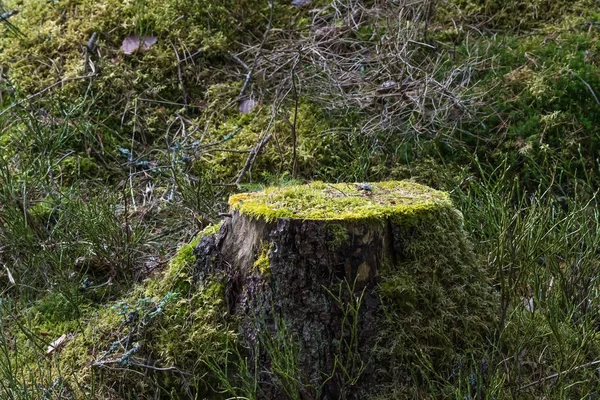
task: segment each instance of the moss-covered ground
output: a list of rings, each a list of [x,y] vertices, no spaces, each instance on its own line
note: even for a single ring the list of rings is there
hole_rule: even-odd
[[[497,293],[497,321],[486,338],[467,342],[467,353],[450,367],[434,365],[418,354],[412,354],[413,371],[390,383],[387,398],[594,398],[598,396],[598,276],[600,235],[597,205],[600,104],[600,11],[595,1],[427,0],[407,6],[402,2],[313,0],[310,5],[290,1],[0,0],[0,372],[0,399],[76,398],[256,398],[255,385],[242,348],[236,347],[235,330],[226,322],[222,288],[216,283],[201,287],[193,280],[193,239],[228,209],[228,195],[265,188],[318,181],[333,192],[355,193],[347,201],[367,200],[367,191],[336,183],[410,180],[446,192],[462,214],[479,265],[487,271]],[[384,288],[390,297],[401,297],[411,311],[424,295],[413,288],[414,276],[401,276]],[[156,44],[128,55],[120,49],[126,37],[156,36]],[[437,343],[441,349],[459,339],[436,325]],[[443,255],[421,253],[433,263]],[[47,348],[64,334],[64,343]],[[293,215],[295,205],[278,217]],[[312,208],[303,217],[319,216]]]

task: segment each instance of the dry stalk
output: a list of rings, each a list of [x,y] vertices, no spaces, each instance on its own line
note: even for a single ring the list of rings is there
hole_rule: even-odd
[[[433,0],[417,0],[398,2],[380,1],[368,7],[359,0],[332,0],[328,6],[314,11],[310,27],[304,31],[271,30],[260,45],[246,48],[238,54],[231,56],[241,65],[246,65],[243,59],[254,59],[250,70],[255,78],[249,86],[245,79],[244,92],[251,86],[260,89],[266,98],[275,93],[289,92],[294,95],[294,84],[301,84],[303,98],[324,108],[335,111],[356,110],[365,116],[362,126],[355,127],[358,132],[374,137],[381,133],[408,133],[416,137],[437,137],[444,128],[455,129],[464,118],[472,116],[472,106],[476,100],[473,90],[473,73],[483,60],[477,53],[471,54],[463,63],[448,66],[452,59],[449,51],[443,51],[428,43],[426,37]]]

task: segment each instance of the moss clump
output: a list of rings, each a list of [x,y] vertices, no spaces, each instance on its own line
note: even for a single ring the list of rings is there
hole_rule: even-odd
[[[243,193],[231,196],[229,202],[232,209],[254,218],[262,218],[269,221],[279,218],[287,218],[307,220],[341,220],[346,221],[369,220],[384,220],[388,218],[403,218],[421,214],[435,209],[452,207],[448,194],[415,183],[403,181],[390,181],[368,184],[354,184],[350,183],[330,184],[319,182],[303,185],[278,188],[274,187],[268,188],[261,192]]]
[[[221,225],[210,225],[189,243],[182,246],[165,271],[149,278],[110,305],[81,316],[79,323],[70,325],[75,336],[61,351],[59,362],[63,371],[73,371],[73,379],[65,378],[72,387],[78,387],[82,390],[91,390],[99,381],[103,383],[91,394],[98,398],[105,398],[109,395],[102,391],[111,386],[121,398],[140,397],[144,398],[153,396],[156,392],[156,386],[161,387],[160,396],[190,397],[190,391],[194,391],[202,398],[213,396],[217,380],[207,363],[226,364],[228,348],[235,340],[235,334],[230,328],[226,320],[224,285],[218,282],[206,282],[201,285],[195,284],[193,275],[195,262],[193,250],[203,236],[216,233]],[[140,379],[140,375],[148,372],[146,360],[151,360],[154,366],[176,368],[175,372],[167,372],[153,376],[149,375]],[[191,382],[181,376],[203,377]],[[78,398],[87,397],[84,393],[77,391]],[[118,373],[113,372],[114,365],[119,367]]]
[[[470,23],[477,22],[484,26],[495,27],[516,30],[527,30],[540,27],[549,22],[553,22],[573,16],[584,16],[596,7],[592,0],[543,0],[525,1],[503,0],[459,0],[457,1],[443,1],[439,4],[436,18],[441,21],[445,21],[450,18],[455,18],[459,20],[464,20]]]
[[[194,250],[202,238],[202,237],[215,234],[218,232],[223,222],[216,224],[211,224],[204,228],[192,241],[181,246],[174,257],[169,261],[169,266],[160,279],[149,280],[146,284],[146,293],[149,294],[159,291],[163,295],[170,291],[186,291],[192,286],[195,261]]]
[[[66,180],[71,181],[75,180],[76,178],[83,177],[88,178],[96,176],[100,170],[99,166],[93,158],[77,155],[66,157],[59,166],[61,172]]]
[[[270,272],[270,262],[268,254],[273,245],[268,245],[262,241],[259,254],[253,265],[255,271],[258,271],[260,274],[269,276]]]
[[[409,313],[413,311],[416,305],[417,291],[418,286],[413,276],[407,273],[403,274],[399,272],[383,280],[380,285],[380,294],[387,300],[404,313]]]
[[[350,235],[348,229],[345,225],[336,223],[329,226],[329,232],[331,236],[329,242],[332,248],[336,249],[347,243],[350,239]]]
[[[0,35],[0,60],[8,65],[11,80],[18,88],[33,91],[38,90],[62,78],[80,76],[90,72],[90,68],[85,66],[81,48],[90,38],[93,32],[98,32],[98,45],[101,50],[102,57],[92,56],[98,76],[97,81],[98,88],[111,91],[120,87],[126,93],[131,87],[144,81],[157,83],[153,91],[167,94],[178,89],[173,83],[175,59],[169,41],[180,43],[184,47],[202,50],[202,60],[196,62],[202,65],[205,58],[217,58],[234,46],[234,41],[258,33],[256,28],[261,26],[265,4],[256,0],[215,2],[207,1],[164,1],[124,2],[112,0],[100,1],[73,1],[49,2],[37,0],[23,2],[9,1],[4,6],[20,10],[11,20],[22,32],[21,36]],[[118,47],[126,36],[137,35],[157,35],[158,43],[145,54],[124,55]],[[187,65],[182,74],[188,79],[200,72],[190,70]],[[52,59],[56,67],[52,67],[43,60]]]
[[[271,123],[272,115],[270,107],[259,105],[249,113],[239,113],[237,107],[230,107],[232,103],[237,104],[236,100],[240,90],[239,81],[212,85],[205,94],[206,108],[220,112],[207,113],[196,120],[198,124],[206,127],[205,133],[208,142],[220,142],[218,147],[211,152],[209,157],[196,158],[192,165],[192,171],[199,174],[203,171],[209,169],[212,177],[227,180],[235,179],[246,162],[247,156],[245,152],[253,149]],[[342,140],[338,135],[323,135],[335,126],[334,120],[315,104],[308,101],[298,106],[296,120],[297,150],[297,177],[319,177],[327,180],[340,178],[340,165],[348,164],[354,158],[339,147]],[[277,131],[278,145],[273,141],[264,146],[252,169],[252,178],[245,182],[273,183],[277,181],[288,179],[281,171],[292,171],[292,147],[293,133],[287,120],[294,111],[285,108],[279,112],[283,118],[273,122],[273,130]]]
[[[475,128],[471,130],[479,135],[494,131],[499,133],[490,137],[498,151],[491,153],[487,159],[490,170],[496,168],[505,158],[510,166],[510,175],[517,175],[522,179],[521,184],[531,191],[535,190],[540,181],[546,180],[552,165],[558,166],[562,171],[555,179],[564,187],[563,183],[575,177],[587,178],[589,170],[596,168],[596,156],[600,148],[600,141],[595,132],[600,122],[600,110],[594,99],[595,94],[588,87],[597,88],[600,84],[598,71],[600,60],[597,54],[600,43],[599,33],[582,22],[577,24],[564,24],[545,35],[535,35],[525,38],[509,36],[491,42],[490,51],[497,55],[498,68],[493,68],[482,74],[480,80],[483,90],[496,89],[486,99],[483,113],[490,115],[485,128]],[[557,36],[555,40],[546,40],[553,35]]]
[[[485,343],[497,323],[498,297],[491,284],[488,272],[478,264],[463,227],[463,216],[453,208],[434,210],[411,225],[398,225],[394,227],[394,240],[399,240],[395,246],[402,248],[402,256],[393,263],[390,259],[382,266],[379,289],[383,311],[379,322],[377,340],[373,355],[384,381],[399,382],[411,375],[418,380],[408,385],[418,386],[417,381],[428,374],[428,370],[432,365],[440,375],[448,376],[461,363],[460,359],[483,357],[472,353],[476,343]],[[423,397],[423,394],[411,395],[405,393],[402,397]],[[452,397],[449,392],[442,397]],[[383,388],[381,394],[388,390]]]

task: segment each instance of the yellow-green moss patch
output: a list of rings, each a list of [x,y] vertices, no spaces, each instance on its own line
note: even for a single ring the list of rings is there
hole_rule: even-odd
[[[231,196],[229,202],[232,209],[254,218],[263,218],[268,221],[280,218],[287,218],[307,220],[381,220],[396,216],[408,216],[441,208],[452,207],[447,193],[434,190],[425,186],[405,181],[390,181],[366,184],[348,183],[332,184],[317,182],[305,185],[267,188],[262,192],[242,193]]]
[[[329,226],[329,231],[332,238],[329,242],[332,248],[336,249],[345,244],[350,240],[350,235],[347,227],[343,224],[334,223]]]
[[[223,222],[216,224],[211,224],[206,227],[189,243],[184,244],[180,247],[175,255],[170,261],[168,267],[160,279],[149,280],[146,285],[146,292],[149,293],[158,291],[163,294],[170,291],[187,291],[192,284],[193,278],[193,271],[195,267],[195,261],[194,250],[204,236],[217,234]]]
[[[260,252],[254,264],[254,269],[264,275],[270,274],[270,262],[268,254],[272,246],[267,244],[263,242],[261,245]]]

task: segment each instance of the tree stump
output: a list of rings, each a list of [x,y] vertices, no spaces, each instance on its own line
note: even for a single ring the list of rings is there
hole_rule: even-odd
[[[229,311],[238,320],[241,339],[251,353],[251,365],[257,365],[262,398],[349,399],[382,392],[392,382],[406,382],[415,363],[426,361],[440,368],[452,367],[465,343],[482,338],[494,322],[494,295],[485,272],[478,267],[462,226],[462,216],[452,205],[448,194],[409,182],[385,182],[366,184],[330,184],[316,182],[311,184],[266,189],[260,192],[236,194],[230,198],[231,216],[225,220],[217,234],[204,237],[197,248],[198,275],[201,280],[219,279],[224,283]]]

